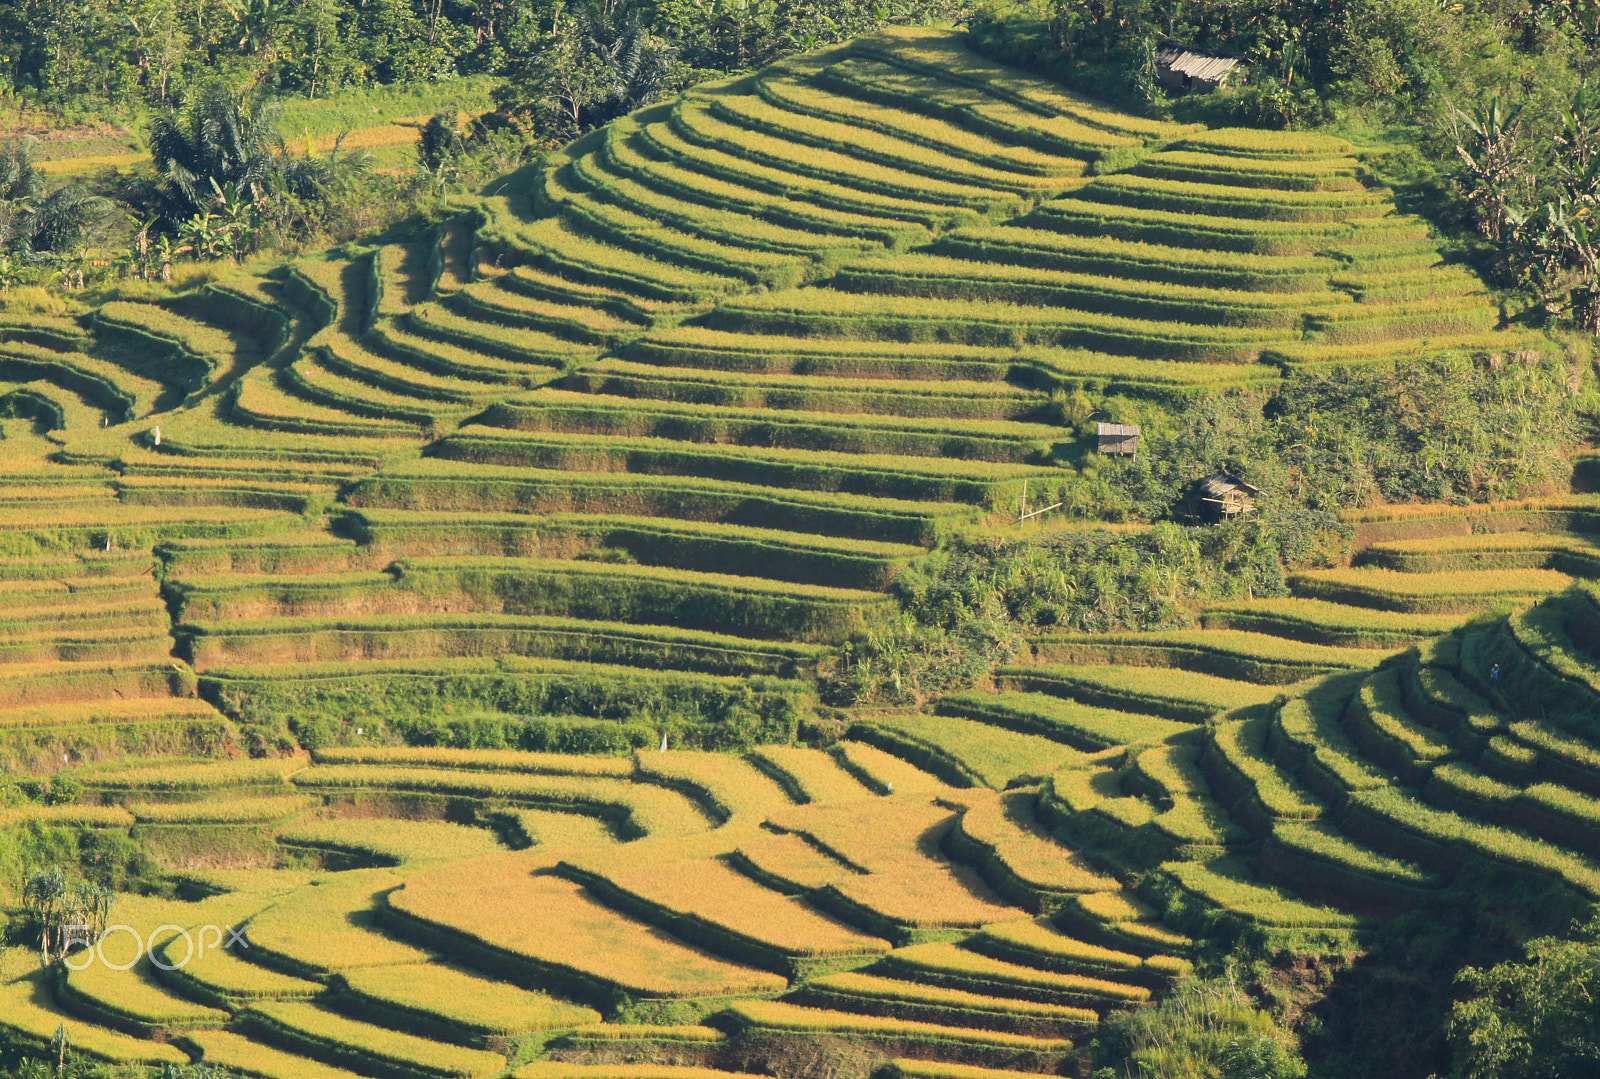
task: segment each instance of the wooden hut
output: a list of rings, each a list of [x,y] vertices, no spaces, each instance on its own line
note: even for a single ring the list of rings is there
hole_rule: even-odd
[[[1160,46],[1156,53],[1156,72],[1158,80],[1167,87],[1200,93],[1209,92],[1227,84],[1242,62],[1240,58],[1169,42]]]
[[[1199,516],[1206,520],[1214,522],[1227,520],[1254,512],[1256,499],[1261,493],[1258,488],[1227,472],[1219,472],[1197,481],[1196,488]]]
[[[1103,423],[1097,424],[1098,452],[1102,454],[1127,456],[1136,458],[1140,429],[1138,425],[1129,424]]]

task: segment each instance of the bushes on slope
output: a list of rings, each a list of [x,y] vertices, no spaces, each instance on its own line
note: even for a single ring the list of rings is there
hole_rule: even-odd
[[[1567,448],[1577,442],[1583,413],[1593,408],[1593,385],[1586,374],[1554,357],[1448,355],[1312,371],[1288,379],[1272,390],[1238,390],[1163,410],[1129,401],[1085,402],[1084,418],[1098,405],[1121,421],[1142,424],[1138,459],[1089,458],[1085,463],[1091,482],[1079,485],[1069,508],[1083,513],[1093,508],[1112,519],[1157,518],[1173,510],[1176,496],[1192,480],[1223,467],[1267,491],[1272,507],[1298,503],[1317,509],[1420,500],[1462,503],[1525,496],[1565,487],[1572,470]]]
[[[970,684],[973,678],[1013,653],[1025,635],[1050,627],[1086,632],[1169,629],[1189,625],[1200,605],[1225,599],[1287,594],[1283,564],[1314,560],[1317,529],[1333,530],[1334,518],[1324,514],[1280,514],[1198,531],[1161,523],[1143,533],[1073,529],[1006,541],[994,539],[958,540],[926,562],[903,570],[893,585],[905,608],[901,620],[849,643],[829,689],[836,699],[905,701]]]

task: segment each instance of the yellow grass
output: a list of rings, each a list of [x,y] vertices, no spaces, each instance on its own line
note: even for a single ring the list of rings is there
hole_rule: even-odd
[[[419,129],[428,117],[398,119],[382,125],[352,130],[345,135],[342,144],[343,152],[358,149],[372,150],[415,144],[419,137]],[[96,155],[40,161],[39,169],[48,176],[64,176],[80,174],[108,167],[120,169],[132,168],[150,162],[150,155],[142,152]],[[308,149],[317,153],[327,153],[333,150],[338,139],[334,134],[309,138],[289,139],[291,150],[302,152]]]
[[[712,1027],[693,1025],[667,1025],[612,1023],[598,1023],[577,1029],[572,1032],[587,1041],[602,1041],[621,1042],[645,1040],[669,1040],[677,1042],[694,1042],[708,1044],[715,1044],[726,1040],[726,1033]]]
[[[83,777],[85,784],[93,788],[115,790],[190,791],[222,789],[230,787],[281,784],[287,777],[307,767],[303,758],[285,757],[254,760],[219,761],[188,764],[171,762],[126,769],[86,772]]]
[[[1037,796],[1032,792],[1014,792],[993,796],[974,790],[969,809],[962,815],[959,827],[969,837],[993,850],[997,858],[1024,883],[1044,890],[1072,892],[1089,892],[1115,889],[1118,882],[1093,870],[1071,851],[1054,842],[1034,818],[1033,805]]]
[[[510,809],[502,812],[505,816],[516,822],[516,826],[529,841],[543,849],[586,849],[614,845],[617,841],[616,837],[603,821],[579,814],[552,810],[530,809]]]
[[[635,754],[639,772],[643,778],[689,792],[713,808],[726,823],[757,822],[773,812],[791,806],[793,802],[778,783],[746,761],[724,754],[670,750],[666,752],[644,751]]]
[[[629,777],[634,771],[633,761],[625,757],[608,757],[506,750],[476,750],[433,747],[331,747],[314,752],[314,758],[320,764],[361,764],[463,769],[557,775]]]
[[[130,827],[135,819],[132,813],[119,806],[63,805],[52,806],[34,805],[0,810],[0,829],[35,822],[43,824],[80,825],[91,827]]]
[[[732,1016],[752,1026],[801,1032],[825,1032],[893,1037],[924,1038],[939,1041],[959,1041],[1049,1052],[1067,1052],[1073,1044],[1066,1039],[1045,1039],[1019,1035],[944,1026],[937,1024],[808,1008],[777,1001],[751,1000],[735,1002],[728,1011]]]
[[[29,704],[0,710],[0,729],[85,725],[107,722],[170,719],[219,719],[219,713],[206,702],[180,698],[135,698],[123,700]]]
[[[762,886],[716,859],[645,865],[631,869],[606,868],[602,874],[612,885],[649,903],[766,944],[785,955],[813,957],[886,952],[890,946],[881,939],[865,935],[819,913],[797,899],[780,895]],[[608,863],[626,863],[628,849],[625,845],[603,859]]]
[[[388,902],[399,911],[471,935],[497,950],[586,975],[646,998],[680,998],[766,992],[783,989],[786,980],[772,973],[741,967],[687,947],[666,933],[616,914],[570,881],[546,875],[532,876],[529,855],[512,853],[453,863],[416,873]],[[527,917],[529,910],[541,912],[538,918]]]
[[[406,1010],[440,1016],[469,1029],[491,1035],[514,1035],[536,1030],[561,1030],[599,1022],[601,1016],[594,1010],[560,1001],[552,997],[437,964],[384,967],[350,971],[341,976],[348,988],[357,994]]]
[[[747,1075],[708,1068],[654,1064],[577,1064],[554,1061],[537,1061],[523,1066],[512,1072],[513,1079],[753,1079]]]
[[[981,980],[986,983],[1019,986],[1059,993],[1071,997],[1083,995],[1135,1003],[1150,999],[1150,989],[1116,981],[1041,970],[1005,962],[962,949],[953,944],[938,942],[915,945],[897,950],[892,957],[896,968]]]
[[[750,756],[764,763],[769,771],[781,773],[808,802],[821,803],[858,800],[869,797],[873,794],[828,754],[820,750],[794,746],[767,746],[753,751]]]
[[[1519,511],[1549,509],[1600,509],[1600,500],[1593,495],[1548,497],[1483,503],[1461,506],[1444,503],[1406,503],[1344,510],[1340,515],[1351,523],[1367,523],[1443,517],[1472,517]]]
[[[286,795],[171,803],[131,801],[123,805],[140,823],[184,824],[216,823],[225,824],[265,823],[282,820],[321,804],[321,800],[311,796]]]
[[[1021,1076],[1033,1074],[975,1066],[934,1061],[895,1059],[888,1063],[885,1074],[890,1079],[1017,1079]]]
[[[267,868],[243,869],[190,869],[174,874],[179,878],[197,885],[207,890],[231,893],[250,892],[277,895],[285,895],[316,878],[318,874],[309,871]]]
[[[1467,570],[1432,573],[1407,573],[1393,570],[1360,568],[1342,568],[1302,572],[1296,576],[1305,580],[1380,590],[1404,597],[1467,597],[1553,593],[1564,589],[1572,583],[1572,577],[1555,571],[1538,569],[1517,569]]]
[[[866,874],[923,869],[939,857],[940,843],[956,819],[953,811],[910,796],[897,796],[856,803],[794,807],[772,816],[769,823],[776,828],[809,836],[818,846]]]
[[[256,1042],[237,1034],[223,1031],[204,1031],[190,1034],[187,1039],[201,1051],[203,1063],[261,1079],[358,1079],[354,1073],[330,1066]]]
[[[973,871],[964,867],[930,865],[925,868],[903,870],[848,877],[830,886],[846,898],[900,925],[925,929],[978,928],[985,924],[1023,915],[1021,911],[1004,904]]]
[[[980,936],[1046,957],[1073,961],[1110,970],[1135,970],[1141,966],[1143,960],[1139,956],[1080,941],[1059,932],[1045,918],[1004,923],[985,927]]]
[[[41,172],[51,177],[74,175],[109,167],[121,169],[134,167],[149,161],[149,154],[132,152],[122,154],[96,155],[40,161],[36,164]]]
[[[737,849],[742,858],[762,872],[787,884],[794,890],[816,889],[856,873],[850,867],[821,851],[797,834],[763,834],[740,845]]]
[[[283,974],[242,958],[249,951],[235,946],[231,948],[209,948],[196,954],[181,970],[178,980],[231,1002],[264,999],[305,999],[322,993],[326,988],[322,983]],[[161,958],[169,965],[175,964],[184,954],[184,945],[180,942],[168,944]]]
[[[295,890],[251,920],[248,935],[250,946],[279,956],[309,971],[330,973],[353,968],[428,961],[428,953],[376,932],[374,910],[384,894],[402,885],[402,877],[384,868],[331,874]]]
[[[808,985],[817,989],[880,1000],[932,1004],[977,1011],[1009,1013],[1013,1015],[1056,1019],[1097,1026],[1098,1016],[1095,1012],[1077,1007],[985,995],[962,990],[926,985],[852,971],[828,975],[811,981]]]
[[[47,972],[38,967],[37,954],[28,948],[9,948],[0,953],[0,1028],[12,1033],[25,1043],[48,1043],[59,1027],[65,1026],[75,1051],[116,1064],[185,1064],[189,1057],[172,1046],[130,1037],[84,1022],[60,1009],[49,989]]]
[[[139,1022],[186,1028],[218,1027],[229,1020],[229,1012],[196,1003],[155,981],[147,960],[140,960],[131,969],[119,970],[81,954],[72,961],[87,964],[81,971],[68,971],[67,980],[71,992]],[[120,966],[134,960],[132,938],[118,931],[106,940],[107,960]],[[184,950],[180,943],[176,955],[181,958]],[[120,955],[113,958],[114,947]]]
[[[950,789],[943,781],[876,747],[860,742],[842,741],[835,748],[844,766],[881,793],[939,793]]]
[[[613,807],[641,831],[652,836],[680,836],[703,832],[708,826],[708,818],[687,795],[652,784],[608,777],[537,775],[471,771],[452,768],[409,768],[355,765],[317,765],[294,776],[294,783],[316,788],[409,791],[467,798],[570,805],[575,811],[605,813]]]
[[[370,818],[357,818],[307,822],[295,825],[279,833],[279,839],[289,845],[347,852],[397,864],[434,861],[492,853],[502,848],[493,833],[485,829],[438,821],[423,821]]]
[[[390,1060],[400,1067],[418,1070],[431,1075],[480,1079],[505,1069],[506,1059],[499,1054],[440,1043],[410,1034],[351,1019],[309,1003],[297,1002],[270,1002],[254,1005],[250,1011],[269,1018],[273,1024],[327,1045],[336,1046],[358,1055],[368,1067],[382,1068]]]

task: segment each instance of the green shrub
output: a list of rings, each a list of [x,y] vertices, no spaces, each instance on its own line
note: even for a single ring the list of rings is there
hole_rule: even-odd
[[[245,722],[289,726],[304,732],[307,745],[323,744],[343,730],[330,717],[370,716],[393,721],[405,731],[449,727],[452,713],[490,712],[514,716],[578,716],[643,723],[667,732],[676,743],[712,748],[790,741],[814,700],[807,684],[761,677],[727,679],[698,674],[508,657],[497,660],[470,659],[291,665],[281,668],[238,667],[208,672],[199,679],[203,695]]]

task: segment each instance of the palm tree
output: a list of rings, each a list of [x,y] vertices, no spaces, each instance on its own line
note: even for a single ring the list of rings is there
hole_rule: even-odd
[[[21,219],[21,237],[30,252],[60,252],[85,245],[113,210],[109,199],[92,195],[81,185],[69,184],[52,192],[29,207]]]
[[[44,189],[44,177],[36,164],[37,140],[30,136],[0,143],[0,200],[9,201],[27,200],[38,196]]]
[[[23,233],[24,220],[31,202],[41,194],[44,188],[44,179],[36,164],[35,157],[37,141],[29,137],[19,140],[9,140],[0,144],[0,248],[10,245]]]
[[[23,902],[38,918],[40,926],[40,943],[42,959],[45,964],[50,963],[50,939],[53,926],[58,917],[58,910],[67,893],[67,882],[64,874],[58,866],[34,873],[26,882],[22,894]]]
[[[150,130],[151,157],[158,173],[168,182],[169,221],[180,221],[214,207],[221,190],[230,183],[254,201],[264,197],[276,167],[282,143],[276,128],[280,107],[275,103],[237,95],[219,79],[204,84],[181,109],[168,109],[152,118]]]

